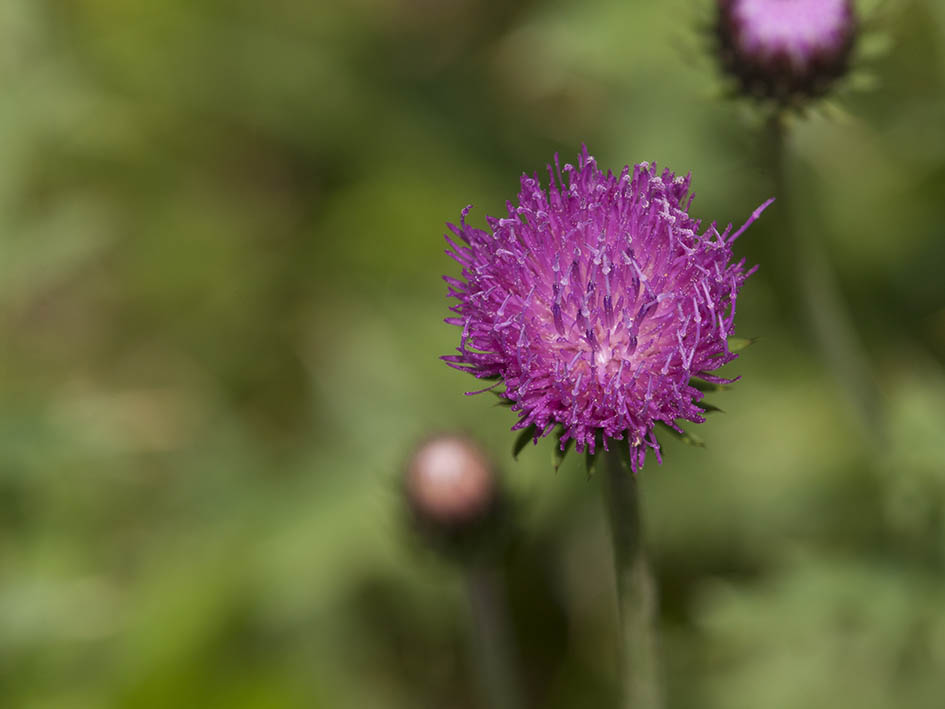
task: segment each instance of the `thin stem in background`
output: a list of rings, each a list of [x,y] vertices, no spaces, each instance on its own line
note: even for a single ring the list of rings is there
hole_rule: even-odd
[[[866,353],[848,311],[822,242],[822,234],[808,229],[799,229],[795,220],[793,195],[789,183],[788,150],[788,130],[784,113],[779,111],[772,115],[768,123],[770,154],[775,183],[775,195],[780,206],[779,214],[784,234],[790,244],[794,263],[788,264],[793,272],[796,295],[800,300],[803,317],[829,369],[855,407],[873,441],[882,442],[884,427],[880,396]]]
[[[621,452],[616,449],[605,454],[606,483],[604,487],[604,497],[608,512],[613,545],[620,629],[619,668],[623,687],[623,706],[627,709],[660,709],[662,702],[657,632],[658,607],[656,585],[649,567],[643,546],[639,499],[639,485],[637,479],[625,465]]]
[[[524,706],[522,689],[519,679],[518,663],[513,647],[506,604],[497,584],[496,572],[494,568],[483,563],[471,562],[466,568],[466,581],[474,629],[475,658],[479,669],[481,682],[490,708],[501,709],[519,709]]]

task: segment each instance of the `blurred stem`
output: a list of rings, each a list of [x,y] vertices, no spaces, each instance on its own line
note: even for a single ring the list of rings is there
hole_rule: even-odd
[[[788,159],[788,129],[784,112],[776,111],[768,121],[769,150],[775,183],[775,196],[781,207],[779,211],[785,237],[793,256],[793,263],[788,264],[793,272],[795,295],[799,299],[804,320],[832,374],[858,412],[864,426],[875,441],[880,442],[884,433],[879,391],[872,373],[869,361],[851,318],[822,242],[822,235],[815,230],[798,228],[795,219],[793,195],[790,187]]]
[[[517,662],[513,651],[507,607],[497,585],[497,573],[494,568],[481,562],[471,562],[466,568],[466,580],[474,627],[475,657],[484,691],[490,708],[503,709],[518,709],[523,706],[522,695]]]
[[[612,538],[616,580],[620,630],[619,667],[623,688],[623,706],[627,709],[659,709],[662,705],[657,633],[657,600],[656,585],[647,561],[643,545],[638,481],[625,464],[623,454],[616,449],[605,454],[606,482],[604,490]]]

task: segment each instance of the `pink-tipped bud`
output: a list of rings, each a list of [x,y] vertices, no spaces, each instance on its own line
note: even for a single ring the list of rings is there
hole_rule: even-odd
[[[408,500],[418,519],[426,525],[454,530],[483,519],[492,509],[497,497],[496,479],[491,463],[481,449],[469,439],[458,435],[446,434],[432,437],[419,446],[409,460],[406,471],[406,491]]]

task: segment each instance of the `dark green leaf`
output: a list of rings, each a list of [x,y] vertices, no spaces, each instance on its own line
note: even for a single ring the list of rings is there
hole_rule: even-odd
[[[714,392],[725,391],[731,388],[729,385],[713,383],[696,378],[691,378],[689,381],[689,385],[703,392]]]
[[[725,413],[724,410],[710,403],[704,401],[700,401],[697,405],[704,409],[705,413],[712,413],[716,412],[721,413]]]
[[[534,439],[536,430],[534,425],[533,425],[521,430],[513,446],[513,458],[517,459],[518,455],[525,447],[528,443]]]

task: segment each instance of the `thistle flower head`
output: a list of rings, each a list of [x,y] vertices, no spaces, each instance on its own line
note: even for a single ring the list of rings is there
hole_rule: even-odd
[[[690,383],[692,377],[722,383],[711,372],[734,358],[726,339],[733,333],[736,295],[751,271],[732,261],[732,243],[768,204],[764,205],[736,232],[730,226],[720,233],[714,222],[706,229],[688,214],[690,179],[644,162],[617,174],[602,172],[584,147],[577,165],[548,166],[550,187],[543,189],[537,176],[522,175],[518,204],[508,203],[506,218],[487,217],[488,231],[472,227],[465,220],[471,207],[464,208],[459,226],[448,225],[456,239],[447,236],[448,254],[463,266],[461,279],[446,277],[455,315],[445,321],[462,328],[457,354],[443,357],[450,365],[485,379],[502,378],[505,397],[520,417],[514,429],[532,429],[535,441],[557,427],[560,447],[573,440],[578,451],[594,452],[599,442],[607,449],[609,440],[627,440],[632,470],[642,467],[647,447],[660,451],[653,429],[659,421],[679,431],[677,419],[703,422],[702,392]]]
[[[726,70],[738,79],[744,92],[762,98],[771,98],[785,104],[824,94],[832,82],[846,72],[856,33],[856,21],[851,0],[720,0],[717,29],[722,62]]]

